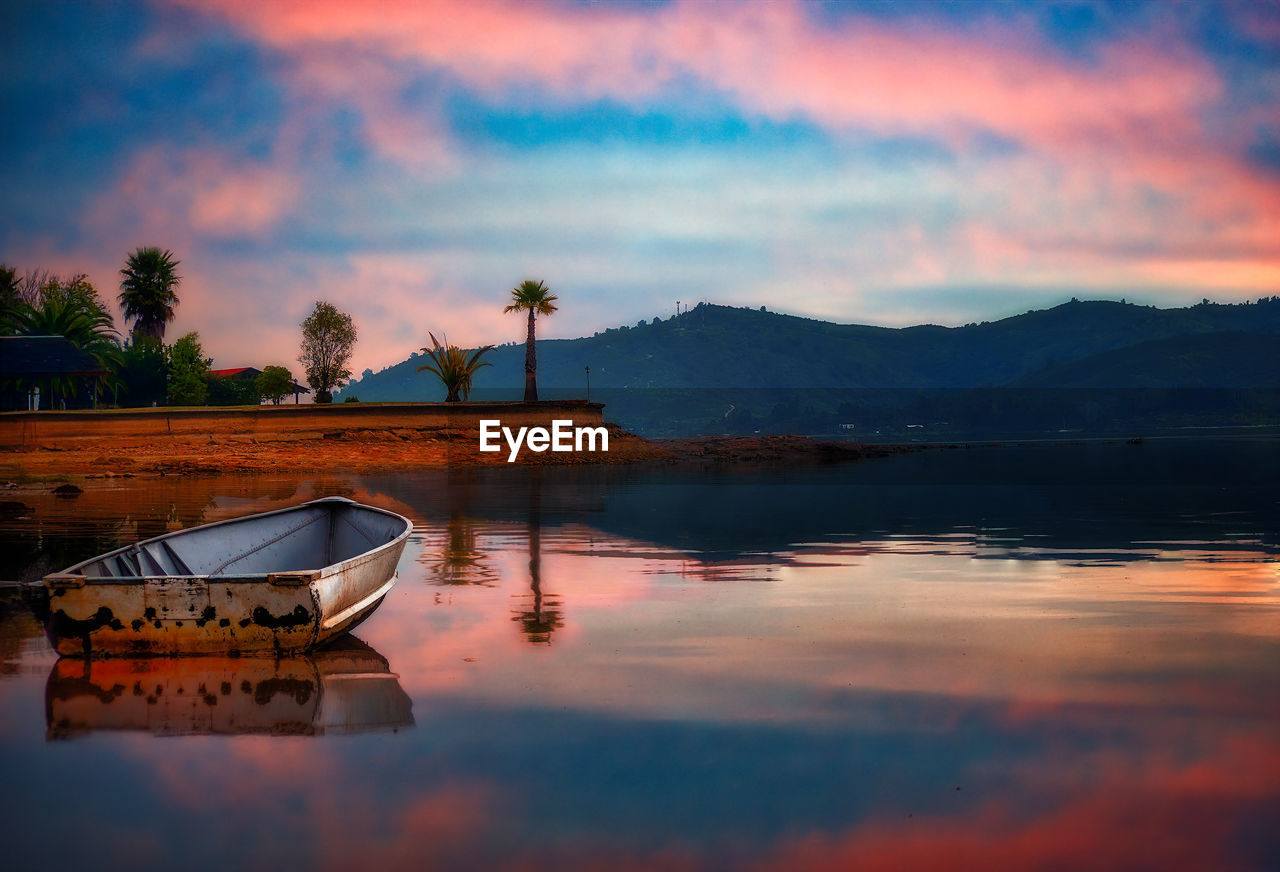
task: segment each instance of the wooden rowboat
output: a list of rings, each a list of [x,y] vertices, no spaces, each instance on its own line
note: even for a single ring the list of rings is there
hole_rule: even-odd
[[[304,652],[346,631],[372,612],[394,585],[397,564],[412,525],[401,515],[332,496],[290,508],[177,531],[109,552],[43,578],[50,597],[47,633],[56,651],[65,656],[99,657],[116,655],[233,654],[268,651],[279,654]]]

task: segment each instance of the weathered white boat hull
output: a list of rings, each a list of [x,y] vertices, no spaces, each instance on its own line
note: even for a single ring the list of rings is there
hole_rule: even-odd
[[[403,516],[331,497],[288,509],[171,533],[88,561],[44,579],[50,595],[47,632],[58,653],[68,656],[230,654],[270,651],[283,654],[307,651],[349,629],[374,610],[394,585],[396,567],[411,527]],[[184,573],[144,574],[147,569],[181,569]]]

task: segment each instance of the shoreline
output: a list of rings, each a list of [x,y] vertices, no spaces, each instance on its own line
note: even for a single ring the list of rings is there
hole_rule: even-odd
[[[361,473],[438,468],[699,463],[704,464],[768,463],[773,464],[846,462],[922,449],[914,446],[876,445],[788,436],[705,437],[647,440],[608,423],[609,452],[521,452],[513,464],[508,462],[506,452],[480,453],[478,431],[468,428],[355,428],[323,432],[154,437],[120,436],[82,437],[73,443],[0,449],[0,479],[21,483],[113,480],[122,478],[230,474],[333,472]]]

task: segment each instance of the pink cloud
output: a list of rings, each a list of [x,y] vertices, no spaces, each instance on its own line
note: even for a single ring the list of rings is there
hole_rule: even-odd
[[[1280,45],[1280,11],[1274,3],[1256,2],[1256,0],[1230,0],[1224,10],[1228,19],[1237,27],[1256,40],[1274,45]]]
[[[456,158],[447,128],[440,120],[441,110],[438,99],[426,98],[407,104],[399,98],[405,71],[387,56],[328,47],[297,54],[288,78],[290,95],[279,135],[281,151],[298,156],[310,155],[319,143],[334,144],[328,116],[335,102],[358,111],[366,141],[373,149],[403,167],[424,170],[454,167]]]
[[[578,93],[616,91],[630,78],[624,70],[643,47],[651,26],[645,16],[601,7],[583,15],[536,5],[502,2],[457,3],[398,0],[376,4],[350,4],[335,0],[265,4],[235,0],[178,0],[188,5],[217,12],[270,44],[289,51],[328,45],[355,45],[387,56],[449,69],[470,83],[488,87],[504,87],[530,79],[573,87]]]
[[[1001,870],[1008,872],[1071,868],[1182,869],[1225,868],[1252,865],[1239,852],[1248,843],[1240,838],[1250,819],[1257,821],[1260,809],[1276,799],[1275,778],[1280,757],[1271,737],[1243,735],[1229,738],[1221,754],[1184,764],[1173,764],[1152,754],[1132,765],[1115,759],[1097,761],[1085,771],[1098,772],[1097,783],[1085,785],[1058,808],[1030,819],[1001,800],[965,806],[958,814],[917,816],[909,820],[880,820],[861,824],[836,837],[814,835],[780,843],[773,857],[757,866],[758,872],[787,869],[828,870],[964,869]]]
[[[306,79],[360,102],[370,140],[384,153],[407,164],[447,151],[447,139],[434,122],[397,104],[394,96],[405,69],[434,70],[502,101],[538,88],[547,100],[611,99],[640,103],[662,96],[675,82],[696,81],[731,98],[750,113],[780,120],[803,118],[836,130],[940,137],[962,151],[989,132],[1010,139],[1058,168],[1065,194],[1087,190],[1102,197],[1136,198],[1156,190],[1175,201],[1172,208],[1222,232],[1264,243],[1280,229],[1280,185],[1257,172],[1234,153],[1240,145],[1205,127],[1201,116],[1223,96],[1224,86],[1213,65],[1174,32],[1135,34],[1099,46],[1090,61],[1063,56],[1020,20],[978,19],[965,28],[854,18],[818,25],[802,3],[680,3],[659,8],[573,7],[490,0],[467,2],[352,4],[337,0],[262,3],[246,0],[182,0],[224,17],[253,36],[297,58]]]
[[[317,804],[324,826],[320,828],[320,868],[338,870],[357,868],[389,870],[449,868],[463,864],[474,855],[476,845],[503,811],[503,803],[492,786],[474,781],[462,781],[427,787],[404,808],[393,813],[390,818],[378,813],[377,802],[362,803],[354,809],[347,801]],[[380,834],[378,839],[352,839],[352,832]]]
[[[820,123],[885,131],[966,134],[983,129],[1041,145],[1102,136],[1114,139],[1179,136],[1195,130],[1194,111],[1219,95],[1222,87],[1208,61],[1163,40],[1130,40],[1103,47],[1096,62],[1086,64],[1059,56],[1019,24],[984,23],[968,32],[918,25],[905,29],[863,19],[819,28],[800,3],[734,4],[679,3],[660,9],[575,8],[489,0],[473,2],[351,4],[340,1],[259,3],[242,0],[186,0],[193,5],[219,13],[252,34],[287,53],[309,54],[340,45],[444,70],[469,85],[500,94],[532,83],[570,98],[609,97],[636,100],[654,96],[679,77],[691,75],[735,97],[747,109],[777,118],[807,117]]]
[[[403,360],[408,353],[428,344],[428,331],[442,339],[447,334],[450,342],[467,348],[522,337],[521,327],[501,311],[505,288],[495,288],[491,297],[480,297],[445,277],[442,265],[448,254],[412,255],[371,253],[349,256],[344,269],[320,279],[315,287],[300,292],[322,300],[326,293],[345,302],[365,337],[353,357],[353,371],[359,373],[364,367],[377,368]]]
[[[103,195],[91,211],[86,227],[128,228],[132,233],[148,237],[171,238],[176,233],[189,238],[192,233],[220,237],[246,236],[268,230],[284,218],[297,200],[300,185],[291,171],[281,166],[249,161],[237,161],[213,148],[176,150],[156,147],[135,154],[110,191]]]

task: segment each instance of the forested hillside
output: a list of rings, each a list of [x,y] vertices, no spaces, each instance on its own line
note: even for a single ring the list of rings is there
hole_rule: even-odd
[[[1003,319],[951,328],[931,325],[897,328],[837,324],[758,310],[703,304],[668,320],[657,319],[572,340],[543,340],[538,343],[538,382],[544,396],[584,396],[589,365],[593,398],[611,402],[611,416],[644,432],[741,431],[839,428],[842,419],[880,407],[901,409],[936,391],[963,393],[973,389],[1129,389],[1280,388],[1280,296],[1252,303],[1165,309],[1108,301],[1076,301]],[[354,394],[361,400],[442,400],[443,392],[430,374],[415,372],[422,361],[415,357],[354,381],[337,399]],[[486,357],[493,365],[478,372],[473,398],[518,398],[522,389],[523,344],[495,347]],[[778,414],[791,406],[796,413],[781,419]]]

